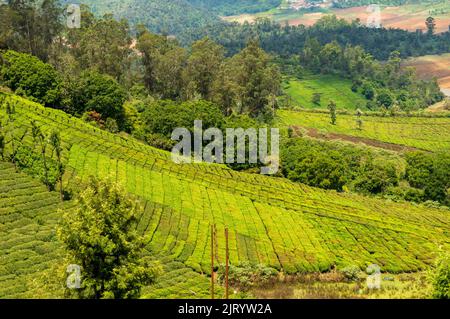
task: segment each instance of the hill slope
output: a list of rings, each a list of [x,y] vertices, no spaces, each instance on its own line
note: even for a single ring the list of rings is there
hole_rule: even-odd
[[[49,109],[15,96],[0,94],[15,105],[16,112],[15,117],[22,130],[29,126],[31,120],[35,120],[45,131],[59,129],[63,143],[69,150],[64,153],[64,160],[67,166],[64,184],[73,183],[73,176],[85,177],[92,174],[101,178],[108,176],[118,181],[131,193],[141,197],[146,203],[144,212],[137,227],[142,232],[152,236],[147,248],[159,259],[185,265],[198,272],[209,273],[209,226],[214,223],[218,226],[218,262],[224,262],[225,254],[224,227],[230,227],[230,257],[233,264],[248,260],[255,263],[263,263],[290,273],[330,270],[333,266],[342,267],[351,263],[364,267],[372,263],[380,264],[382,271],[399,272],[423,269],[432,262],[439,245],[450,246],[450,218],[447,211],[432,209],[406,204],[399,204],[353,195],[347,195],[315,189],[281,179],[235,172],[218,165],[177,165],[171,161],[170,154],[145,145],[130,138],[117,136],[94,128],[57,110]],[[6,108],[0,107],[0,115],[4,116]],[[1,196],[10,196],[8,187]],[[11,228],[13,224],[2,224],[2,228]],[[28,138],[25,142],[31,145],[32,141]]]
[[[220,19],[215,15],[203,8],[195,6],[190,3],[186,0],[172,0],[168,1],[164,0],[82,0],[75,1],[70,0],[60,0],[63,5],[71,3],[80,3],[88,5],[95,14],[100,15],[111,13],[117,18],[126,18],[132,26],[143,24],[150,30],[154,32],[175,35],[184,43],[188,42],[195,37],[196,32],[207,25],[212,24],[220,23]]]
[[[450,117],[400,117],[362,116],[363,124],[361,131],[357,129],[356,118],[354,115],[345,114],[337,114],[337,125],[332,125],[330,121],[330,115],[326,112],[295,111],[283,110],[279,110],[278,115],[282,126],[288,127],[289,126],[312,129],[320,134],[344,134],[343,139],[347,136],[393,144],[399,146],[404,146],[408,148],[413,148],[430,151],[446,151],[450,150]]]

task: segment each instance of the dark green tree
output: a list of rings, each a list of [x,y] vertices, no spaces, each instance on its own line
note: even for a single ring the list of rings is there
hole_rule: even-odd
[[[55,131],[52,131],[49,138],[49,144],[50,144],[52,148],[52,152],[56,155],[58,166],[57,164],[59,188],[61,202],[64,198],[63,191],[63,185],[62,181],[64,170],[64,168],[62,162],[62,148],[61,139],[59,133]]]
[[[328,105],[328,107],[330,115],[331,123],[332,125],[336,125],[337,116],[336,111],[336,104],[335,102],[331,100]]]
[[[7,51],[1,54],[4,61],[4,63],[0,70],[0,74],[3,79],[4,83],[18,94],[24,96],[50,107],[60,107],[60,92],[61,81],[58,73],[52,66],[43,62],[37,58],[28,54],[20,53],[13,51]]]
[[[320,105],[321,103],[321,93],[320,93],[314,92],[316,93],[313,93],[311,101],[313,104]]]
[[[153,283],[160,269],[157,265],[151,264],[144,254],[146,239],[138,235],[136,229],[137,217],[141,209],[140,204],[137,200],[127,197],[122,189],[116,184],[97,180],[91,176],[81,189],[77,199],[77,210],[63,213],[62,223],[58,230],[58,236],[65,246],[68,263],[79,265],[81,272],[81,280],[79,289],[67,289],[66,294],[71,297],[86,299],[121,299],[138,298],[142,287]]]
[[[427,18],[425,24],[427,28],[427,34],[430,36],[434,34],[436,27],[436,23],[434,18],[430,16],[430,17]]]
[[[123,105],[127,97],[127,93],[124,89],[115,79],[110,76],[99,73],[95,71],[84,71],[81,75],[71,86],[68,90],[68,103],[69,111],[78,115],[80,115],[85,112],[94,111],[100,113],[103,120],[110,118],[116,119],[120,125],[123,121],[124,114]]]

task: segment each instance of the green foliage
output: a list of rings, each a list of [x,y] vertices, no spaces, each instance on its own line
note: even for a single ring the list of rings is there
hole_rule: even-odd
[[[281,4],[282,0],[186,0],[190,3],[198,7],[205,8],[214,12],[221,15],[233,15],[245,13],[254,13],[266,11],[273,8],[277,7]]]
[[[266,266],[261,264],[253,264],[249,262],[241,262],[236,265],[229,265],[229,272],[228,279],[230,285],[239,289],[243,291],[247,291],[251,288],[255,286],[261,286],[267,284],[272,280],[276,279],[278,272],[277,270]],[[223,285],[225,278],[225,265],[220,263],[218,271],[218,279]]]
[[[361,272],[361,270],[358,266],[354,265],[350,265],[340,270],[340,271],[344,276],[344,277],[347,281],[354,282],[359,281]]]
[[[267,112],[271,97],[279,95],[280,89],[281,76],[278,68],[272,63],[269,55],[260,48],[257,41],[250,41],[242,51],[225,62],[220,72],[214,86],[215,87],[213,101],[222,106],[225,114],[230,114],[232,110],[239,114],[244,113],[255,117],[263,114]]]
[[[450,257],[448,253],[444,253],[437,259],[434,267],[432,276],[433,292],[432,297],[439,299],[450,299]]]
[[[60,87],[61,83],[59,75],[52,66],[41,61],[36,57],[26,54],[13,51],[7,51],[0,54],[5,62],[1,67],[0,72],[1,77],[4,83],[18,94],[39,102],[47,106],[54,107],[59,107],[60,95]]]
[[[337,116],[336,111],[336,105],[334,101],[330,101],[328,105],[328,107],[330,114],[331,123],[332,125],[336,125]]]
[[[445,205],[450,205],[450,194],[448,190],[450,187],[450,156],[446,153],[437,153],[437,154],[418,152],[412,152],[407,154],[407,158],[408,166],[406,172],[406,178],[412,187],[424,190],[424,199],[427,200],[437,201]]]
[[[213,83],[217,76],[220,67],[224,59],[224,49],[209,39],[205,38],[192,44],[191,54],[188,59],[185,71],[186,82],[188,82],[187,86],[187,90],[191,90],[194,92],[187,92],[187,96],[195,97],[195,93],[199,94],[202,99],[211,99],[212,90]]]
[[[150,1],[144,0],[129,0],[125,6],[120,0],[108,1],[100,0],[84,0],[83,3],[89,6],[95,14],[101,16],[113,13],[115,17],[128,19],[129,23],[134,27],[141,24],[153,32],[166,35],[176,35],[184,45],[201,37],[197,37],[201,29],[207,26],[217,24],[221,24],[220,18],[205,9],[197,7],[184,0],[173,0],[169,2],[165,0],[154,0]],[[71,0],[62,0],[63,4],[70,4]]]
[[[159,134],[169,139],[174,129],[180,127],[187,128],[193,133],[194,123],[195,120],[203,120],[203,130],[212,127],[223,128],[224,121],[224,117],[217,106],[210,102],[199,100],[200,101],[177,102],[166,100],[164,101],[156,101],[147,106],[143,114],[143,118],[145,125],[145,129],[146,133]]]
[[[117,133],[119,132],[119,128],[116,120],[112,118],[107,118],[105,122],[105,126],[106,130],[107,130],[112,133]]]
[[[9,1],[4,1],[0,7],[0,48],[8,48],[14,50],[31,54],[38,57],[44,61],[48,61],[52,53],[55,37],[60,33],[63,28],[61,22],[61,8],[58,0],[32,1],[13,0]]]
[[[60,170],[58,162],[51,159],[46,159],[45,166],[41,155],[35,152],[31,148],[23,146],[18,149],[15,159],[17,165],[22,171],[31,176],[39,180],[47,186],[52,190],[54,190],[56,184],[62,176],[63,172],[63,168]]]
[[[400,29],[372,28],[359,21],[348,22],[344,19],[340,19],[333,15],[327,15],[318,20],[313,26],[307,27],[301,24],[296,26],[288,25],[280,25],[280,21],[272,21],[267,18],[261,18],[250,24],[229,23],[231,24],[209,26],[202,34],[207,36],[226,47],[229,54],[233,54],[242,49],[249,38],[258,38],[264,50],[275,55],[289,56],[298,54],[310,46],[312,38],[319,48],[335,41],[342,47],[352,46],[361,47],[377,60],[388,60],[392,51],[399,50],[402,58],[413,56],[420,56],[432,54],[439,54],[448,52],[450,47],[450,32],[430,36],[425,33],[410,32]],[[339,64],[339,60],[332,61],[331,59],[336,52],[336,45],[327,46],[327,59],[321,60],[313,48],[306,62],[310,63],[309,67],[321,67],[320,63],[324,61]],[[364,65],[364,60],[360,60],[351,67],[359,68]],[[328,63],[322,67],[329,67]],[[425,20],[423,26],[425,27]]]
[[[81,28],[73,28],[67,30],[67,41],[70,48],[70,52],[76,60],[76,66],[82,70],[94,69],[100,73],[109,75],[118,81],[125,83],[127,78],[131,76],[132,71],[130,67],[132,52],[131,46],[132,42],[128,23],[127,19],[118,21],[110,14],[96,19],[86,6],[82,6],[81,24]],[[66,64],[59,67],[67,68]]]
[[[320,105],[321,101],[321,94],[319,93],[313,93],[313,95],[311,101],[313,104]]]
[[[402,160],[393,156],[393,160],[386,154],[379,154],[375,152],[354,146],[342,144],[321,142],[307,139],[298,138],[290,140],[282,146],[281,156],[282,164],[282,169],[284,176],[294,181],[326,189],[333,189],[341,192],[344,188],[351,189],[357,192],[368,194],[377,194],[385,192],[390,187],[397,186],[402,168],[400,164]]]
[[[355,181],[354,186],[355,190],[364,194],[375,194],[384,193],[390,187],[394,187],[398,185],[399,181],[399,176],[398,168],[394,164],[390,162],[371,161],[362,164]]]
[[[69,88],[68,107],[70,112],[76,114],[80,115],[85,112],[98,112],[103,120],[110,118],[117,120],[119,124],[123,123],[124,112],[123,109],[123,105],[127,97],[126,91],[111,77],[106,75],[101,74],[95,71],[84,71],[78,80]]]
[[[86,299],[118,299],[139,297],[142,287],[153,282],[160,269],[150,264],[142,255],[145,244],[144,238],[138,236],[134,228],[139,210],[139,203],[127,197],[122,189],[117,185],[90,178],[82,188],[77,199],[77,208],[74,212],[64,213],[61,226],[58,230],[58,236],[65,245],[69,263],[80,265],[82,277],[81,288],[66,291],[69,296]]]

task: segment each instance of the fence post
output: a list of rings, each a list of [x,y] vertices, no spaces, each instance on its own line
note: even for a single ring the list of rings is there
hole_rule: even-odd
[[[215,295],[214,297],[214,225],[211,225],[211,299],[214,299]]]
[[[229,300],[229,249],[228,232],[228,228],[225,228],[225,232],[226,248],[226,264],[225,279],[226,287],[225,295],[225,299]]]

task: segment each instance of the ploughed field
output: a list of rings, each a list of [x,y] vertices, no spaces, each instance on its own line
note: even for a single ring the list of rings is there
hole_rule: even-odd
[[[277,178],[236,172],[217,164],[176,164],[171,161],[170,154],[143,144],[132,138],[111,134],[93,127],[58,110],[50,109],[16,96],[1,93],[0,97],[15,105],[15,120],[20,131],[31,127],[30,121],[35,120],[45,133],[55,129],[59,131],[66,150],[62,156],[67,169],[63,180],[66,186],[75,182],[75,177],[85,178],[90,175],[117,181],[130,193],[142,198],[144,209],[136,226],[141,233],[149,236],[148,251],[163,263],[166,272],[155,286],[144,290],[144,297],[161,298],[191,297],[200,298],[208,296],[208,278],[201,274],[210,274],[210,226],[216,223],[218,242],[216,263],[225,262],[225,226],[230,229],[230,261],[234,264],[243,261],[265,264],[289,273],[324,271],[349,265],[357,265],[363,268],[370,264],[378,264],[385,272],[410,272],[426,269],[433,260],[440,247],[450,248],[450,218],[447,211],[321,190]],[[28,278],[49,269],[50,261],[59,259],[61,247],[54,233],[59,216],[57,208],[73,209],[73,202],[58,204],[58,195],[46,192],[41,184],[14,170],[10,164],[0,163],[0,228],[3,239],[0,249],[0,297],[22,296],[31,297],[44,296],[27,293]],[[6,110],[2,102],[0,116],[5,117]],[[31,137],[26,137],[25,144],[33,146]]]

